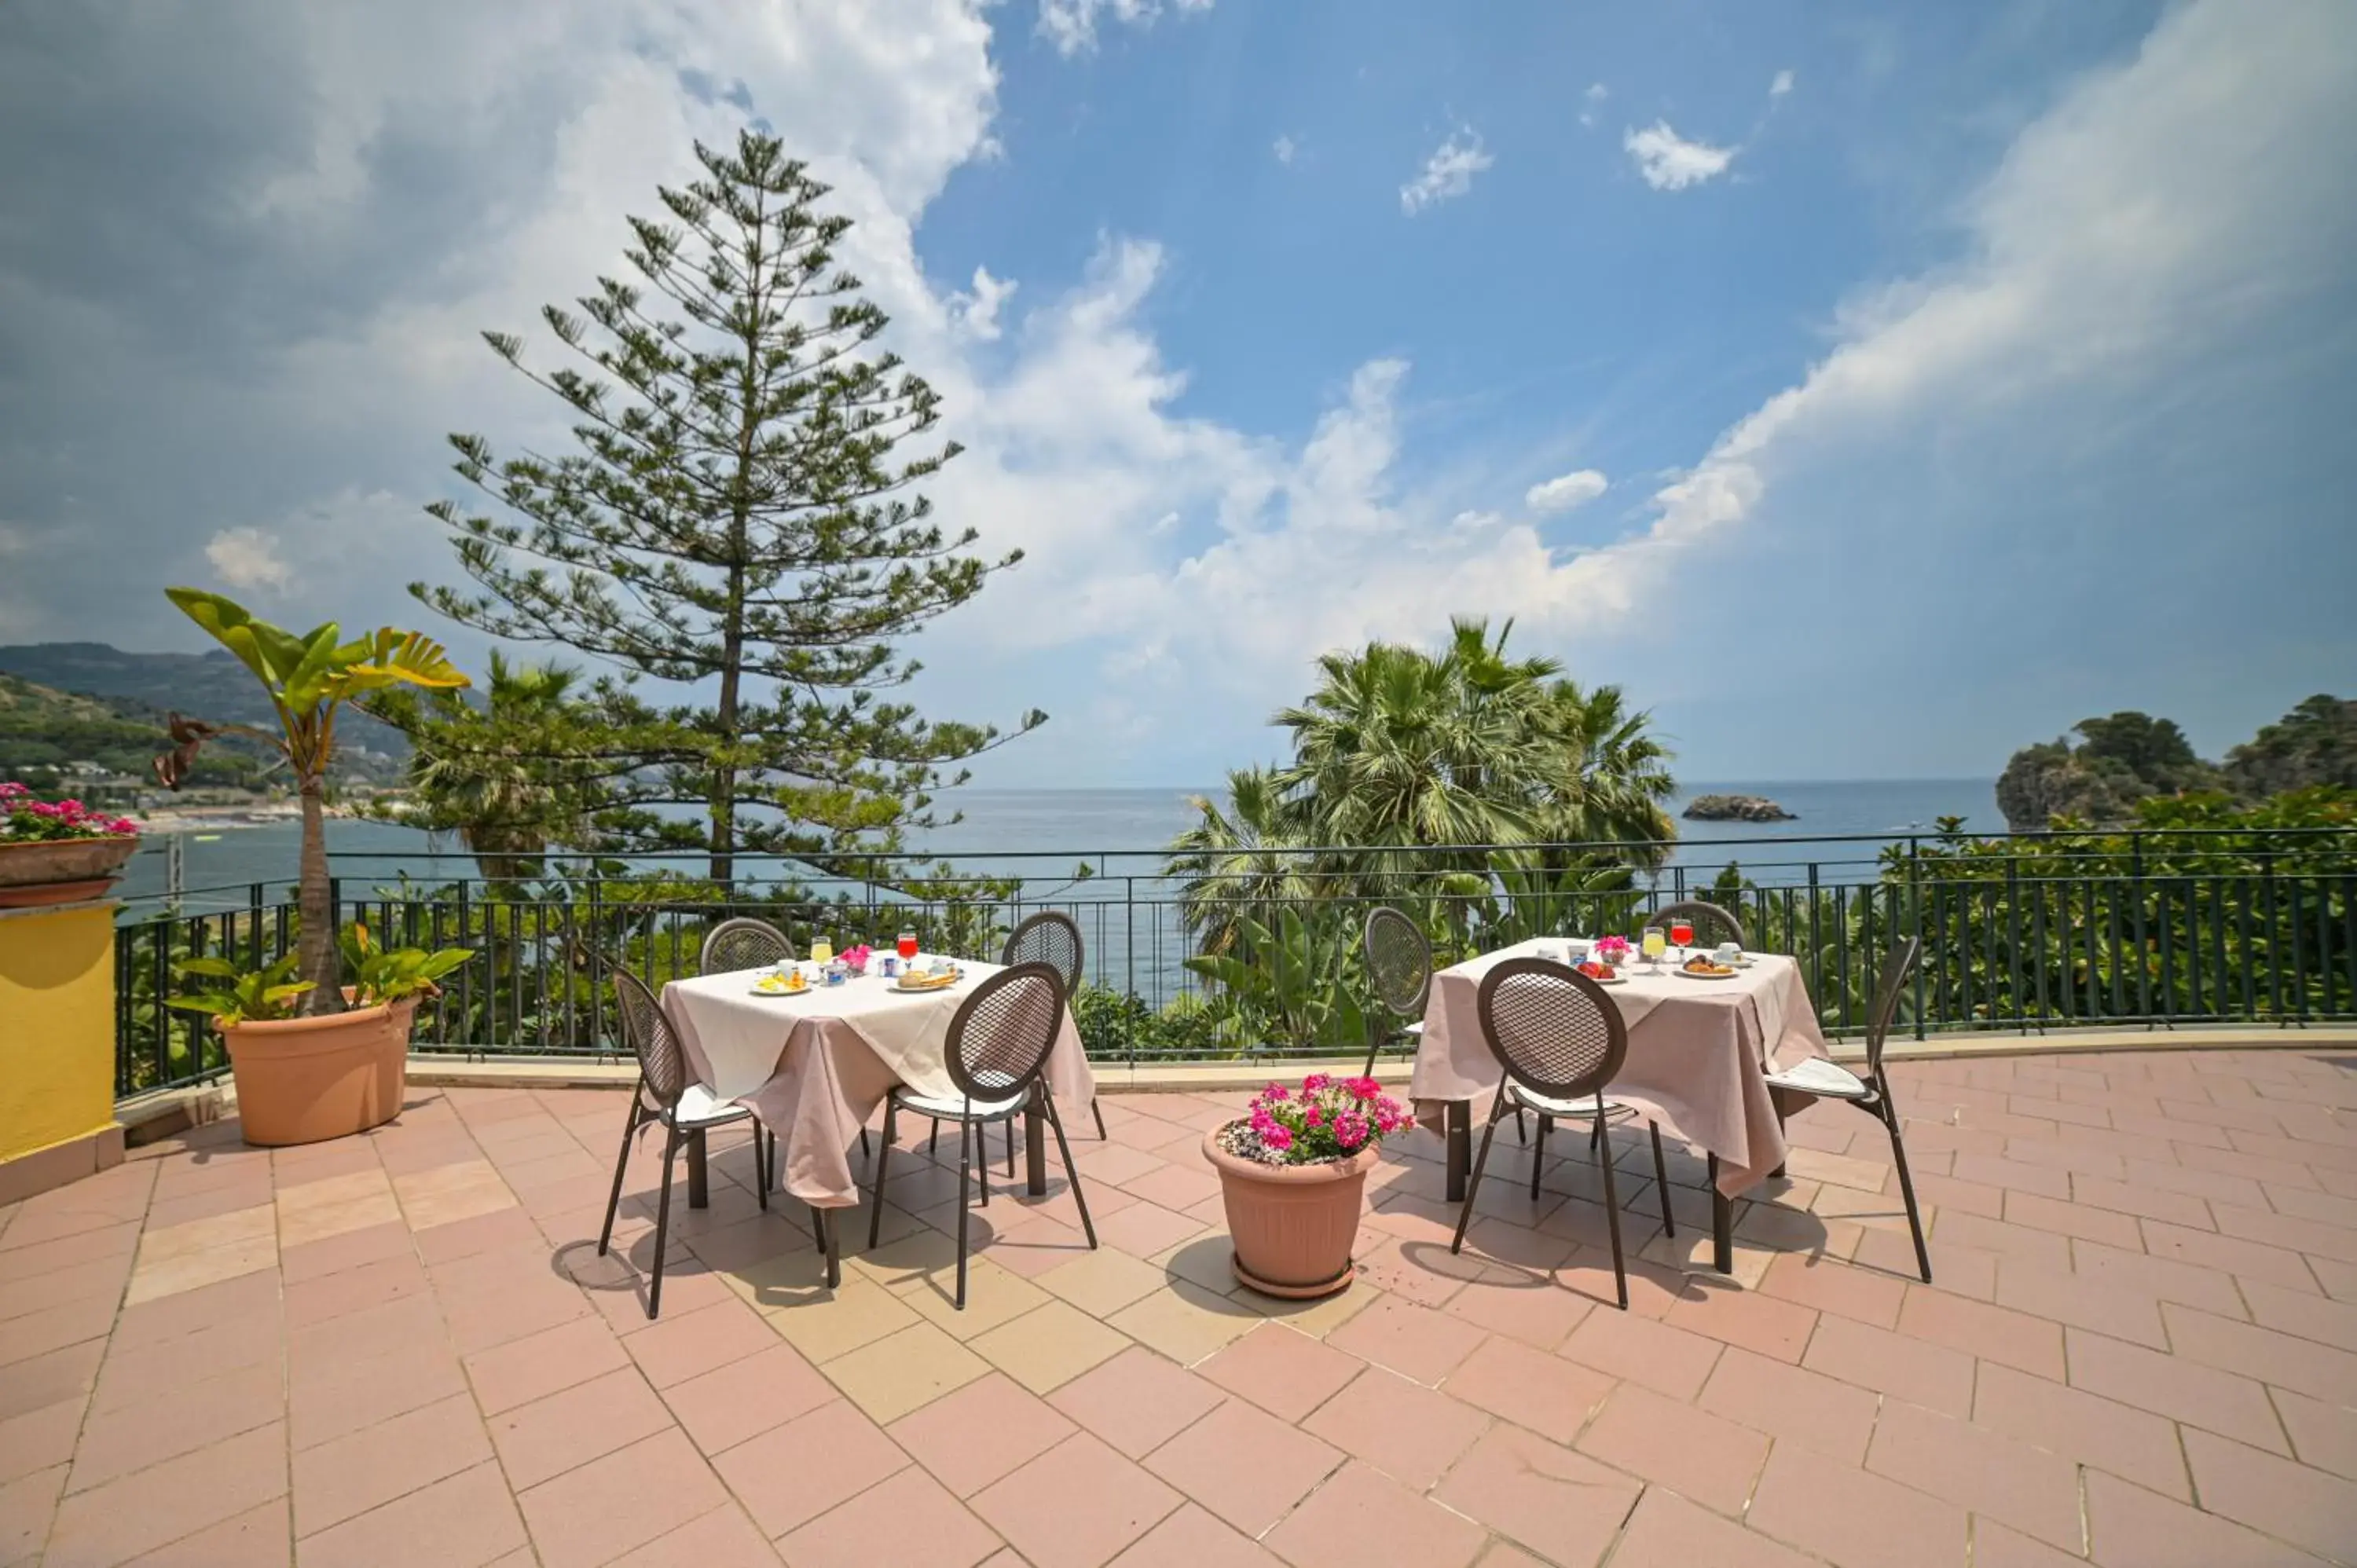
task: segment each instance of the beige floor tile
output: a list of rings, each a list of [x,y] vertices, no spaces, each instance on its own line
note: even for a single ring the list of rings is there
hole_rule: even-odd
[[[953,1288],[957,1248],[953,1237],[928,1227],[902,1237],[883,1241],[877,1249],[844,1258],[845,1273],[859,1273],[893,1291],[931,1278],[942,1281],[945,1288]],[[865,1240],[864,1230],[856,1240]]]
[[[1166,1287],[1168,1277],[1161,1269],[1122,1252],[1104,1248],[1039,1274],[1036,1283],[1094,1316],[1108,1318],[1122,1309]]]
[[[1232,1238],[1223,1229],[1190,1239],[1156,1255],[1151,1261],[1170,1278],[1185,1280],[1218,1294],[1236,1294],[1245,1289],[1233,1274]]]
[[[966,1304],[962,1310],[954,1305],[955,1271],[920,1275],[894,1288],[893,1294],[920,1316],[959,1340],[968,1341],[1056,1299],[1032,1282],[984,1258],[970,1262]]]
[[[392,1182],[381,1167],[371,1164],[370,1167],[292,1185],[282,1179],[274,1198],[282,1225],[288,1216],[320,1208],[335,1208],[368,1197],[393,1195]]]
[[[1290,1300],[1268,1296],[1244,1286],[1230,1293],[1232,1299],[1262,1316],[1281,1321],[1297,1330],[1319,1339],[1345,1324],[1380,1299],[1383,1292],[1362,1280],[1334,1294],[1313,1300]]]
[[[753,1303],[780,1335],[814,1364],[822,1364],[921,1322],[916,1311],[871,1280],[846,1272],[842,1287],[831,1291],[812,1280],[806,1265],[794,1273],[793,1285],[762,1286],[754,1293]]]
[[[135,1271],[124,1297],[125,1306],[188,1291],[275,1267],[278,1258],[276,1235],[266,1233],[193,1252],[169,1257],[151,1264],[144,1260]]]
[[[1240,1300],[1215,1294],[1181,1280],[1123,1309],[1108,1320],[1111,1326],[1185,1366],[1193,1366],[1266,1319]]]
[[[889,1423],[986,1373],[990,1365],[960,1342],[931,1324],[920,1323],[826,1362],[823,1373],[878,1424]]]
[[[273,1205],[264,1204],[180,1224],[149,1230],[141,1239],[136,1261],[141,1267],[206,1251],[276,1234],[276,1210]]]
[[[411,1230],[417,1231],[517,1206],[515,1197],[490,1163],[478,1159],[440,1165],[394,1177],[393,1185]]]
[[[1045,1394],[1115,1356],[1131,1343],[1127,1337],[1060,1299],[1050,1299],[1034,1311],[975,1337],[971,1348],[1036,1394]]]
[[[1735,1236],[1731,1251],[1732,1275],[1719,1273],[1715,1267],[1712,1238],[1706,1230],[1698,1230],[1683,1226],[1674,1238],[1656,1232],[1634,1257],[1724,1283],[1729,1277],[1746,1290],[1758,1289],[1779,1252],[1776,1249],[1752,1242],[1739,1233]]]
[[[373,1178],[373,1190],[365,1188],[360,1177],[336,1178],[280,1193],[278,1202],[280,1245],[291,1247],[391,1222],[397,1223],[403,1218],[390,1184],[381,1171],[363,1174]],[[356,1188],[339,1200],[304,1199],[299,1196],[346,1186]]]

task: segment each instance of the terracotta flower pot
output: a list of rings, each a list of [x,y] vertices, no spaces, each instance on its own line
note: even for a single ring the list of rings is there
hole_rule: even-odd
[[[233,1070],[242,1133],[247,1144],[271,1146],[310,1143],[347,1135],[385,1123],[401,1111],[404,1092],[406,1054],[417,998],[326,1016],[250,1022],[222,1028]]]
[[[119,876],[123,866],[139,844],[136,837],[110,837],[98,839],[70,839],[0,844],[0,908],[18,908],[82,900],[102,896]]]
[[[1243,1283],[1271,1296],[1308,1299],[1346,1289],[1353,1278],[1351,1250],[1362,1214],[1365,1178],[1381,1155],[1372,1143],[1347,1159],[1319,1164],[1277,1166],[1238,1157],[1219,1145],[1220,1128],[1206,1135],[1202,1152],[1221,1176],[1224,1204],[1234,1251],[1232,1270]]]

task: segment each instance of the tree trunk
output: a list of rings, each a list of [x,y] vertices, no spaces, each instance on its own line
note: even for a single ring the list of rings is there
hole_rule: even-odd
[[[344,1011],[324,832],[324,779],[306,779],[300,789],[302,834],[299,865],[298,911],[298,978],[313,983],[313,989],[301,1000],[301,1015],[317,1015]]]

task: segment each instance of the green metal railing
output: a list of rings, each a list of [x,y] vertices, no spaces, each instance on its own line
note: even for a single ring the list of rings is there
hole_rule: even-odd
[[[931,950],[992,955],[1016,920],[1045,908],[1072,915],[1088,942],[1086,981],[1075,1008],[1092,1056],[1122,1062],[1300,1056],[1363,1047],[1354,931],[1372,903],[1405,907],[1433,935],[1439,962],[1536,934],[1635,931],[1649,910],[1680,897],[1714,897],[1738,915],[1754,949],[1793,954],[1829,1034],[1862,1030],[1874,974],[1894,940],[1919,933],[1925,955],[1901,1020],[1912,1034],[2237,1023],[2290,1026],[2357,1018],[2357,832],[2309,831],[1687,842],[1667,868],[1644,864],[1650,846],[1586,845],[1394,853],[1379,875],[1351,865],[1356,850],[1303,850],[1289,869],[1308,893],[1186,903],[1158,852],[974,856],[946,879],[916,856],[860,856],[825,867],[771,863],[733,886],[581,875],[524,888],[458,876],[431,885],[379,886],[365,854],[336,857],[338,921],[366,918],[383,942],[477,950],[417,1015],[416,1051],[615,1058],[621,1051],[600,966],[622,961],[653,985],[694,972],[704,931],[732,914],[772,918],[796,941],[875,940],[914,927]],[[274,882],[134,901],[118,927],[118,1094],[125,1095],[207,1079],[226,1066],[204,1019],[161,1007],[178,960],[222,951],[256,964],[287,950],[294,929],[293,888]],[[1220,985],[1187,961],[1224,940],[1252,985]],[[1497,857],[1545,865],[1551,875],[1515,881]]]

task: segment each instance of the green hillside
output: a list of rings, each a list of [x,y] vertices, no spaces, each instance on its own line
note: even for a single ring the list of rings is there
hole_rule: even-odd
[[[165,711],[176,711],[199,719],[270,726],[276,723],[271,706],[254,678],[228,651],[217,650],[201,654],[127,652],[101,642],[60,642],[0,646],[0,672],[57,693],[77,693],[102,699],[117,712],[161,722]],[[404,758],[410,747],[402,734],[354,711],[339,721],[339,736],[356,771],[389,778],[393,769],[368,767],[353,752],[357,747]]]
[[[145,779],[150,759],[169,746],[162,714],[127,698],[109,700],[61,692],[5,673],[0,673],[0,775],[44,786],[58,769],[78,763],[94,763],[113,772]],[[202,757],[195,782],[205,787],[238,787],[253,785],[261,769],[258,755],[224,746]]]

